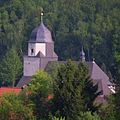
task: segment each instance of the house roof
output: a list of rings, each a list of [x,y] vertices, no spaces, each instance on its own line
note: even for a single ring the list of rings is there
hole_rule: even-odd
[[[92,69],[90,77],[91,75],[91,80],[92,78],[94,83],[98,83],[98,89],[103,91],[104,96],[105,95],[109,95],[107,94],[110,93],[110,90],[108,86],[113,84],[109,81],[109,78],[102,70],[95,62],[92,62]]]
[[[0,90],[0,96],[1,96],[5,93],[13,93],[17,94],[21,92],[21,89],[19,88],[15,88],[5,87],[1,87]]]
[[[49,43],[53,42],[52,39],[51,33],[48,29],[44,24],[42,21],[41,24],[32,31],[29,42],[38,43]]]
[[[18,83],[16,87],[20,88],[24,86],[24,85],[28,85],[29,84],[31,80],[31,76],[23,76]]]

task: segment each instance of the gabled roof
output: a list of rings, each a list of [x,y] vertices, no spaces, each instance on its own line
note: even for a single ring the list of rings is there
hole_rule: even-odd
[[[53,42],[52,39],[51,33],[48,29],[43,23],[42,21],[41,24],[32,31],[29,42],[38,43],[49,43]]]
[[[28,82],[29,84],[31,80],[31,76],[23,76],[18,83],[16,87],[20,88],[24,86],[24,85],[28,85]]]
[[[91,80],[92,78],[94,83],[98,83],[98,89],[101,90],[102,90],[103,94],[106,95],[110,94],[110,90],[108,86],[113,84],[109,81],[109,78],[102,70],[95,62],[92,62],[92,69],[90,77],[91,75]]]

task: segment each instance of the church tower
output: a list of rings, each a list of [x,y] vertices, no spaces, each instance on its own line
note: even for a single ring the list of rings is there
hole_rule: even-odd
[[[43,19],[43,13],[41,13],[41,24],[33,30],[31,34],[30,39],[28,42],[28,52],[27,56],[24,56],[24,68],[23,72],[24,76],[30,76],[34,75],[37,71],[41,69],[45,69],[45,68],[49,61],[57,61],[58,59],[58,57],[54,51],[54,40],[53,42],[51,33],[45,25],[44,26]]]

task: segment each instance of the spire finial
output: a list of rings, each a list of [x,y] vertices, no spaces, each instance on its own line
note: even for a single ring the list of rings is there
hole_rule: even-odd
[[[82,45],[82,52],[84,52],[83,47]]]
[[[41,22],[43,22],[43,12],[41,12]]]
[[[80,53],[81,62],[82,60],[84,63],[85,59],[85,54],[83,49],[83,45]]]
[[[43,14],[44,16],[43,12],[43,8],[41,8],[41,15],[40,13],[41,17],[41,24],[43,21]]]
[[[92,63],[95,63],[95,58],[93,58]]]

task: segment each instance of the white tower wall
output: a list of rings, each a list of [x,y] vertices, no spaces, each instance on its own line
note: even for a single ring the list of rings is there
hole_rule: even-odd
[[[36,55],[37,55],[39,51],[45,56],[46,56],[46,44],[44,43],[36,43]]]
[[[44,43],[29,43],[28,46],[28,56],[36,56],[39,52],[40,51],[45,57],[46,55],[46,44]]]

